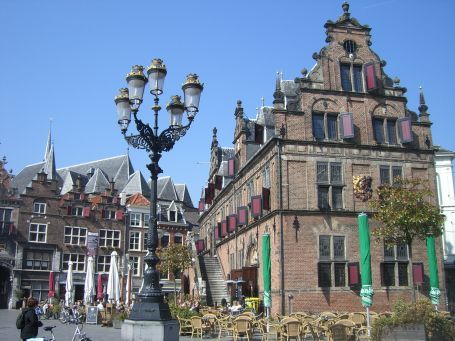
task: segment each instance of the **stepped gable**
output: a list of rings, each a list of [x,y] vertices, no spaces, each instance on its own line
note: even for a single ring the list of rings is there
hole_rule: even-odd
[[[103,193],[110,185],[107,175],[99,168],[97,168],[92,176],[87,183],[85,187],[85,193]]]
[[[83,175],[70,171],[65,171],[67,172],[63,173],[67,175],[63,178],[63,182],[60,194],[65,194],[71,191],[72,191],[73,187],[76,183],[76,178],[80,178],[82,186],[86,186],[89,179],[87,176]]]
[[[45,162],[41,162],[35,164],[29,165],[25,167],[16,175],[14,180],[14,184],[17,189],[17,193],[22,195],[25,191],[26,187],[30,185],[32,180],[35,179],[37,174],[44,168],[45,164]]]
[[[141,193],[145,196],[150,196],[150,188],[147,182],[140,171],[136,171],[129,177],[128,181],[123,188],[121,192],[126,194],[127,195],[131,195],[135,193]],[[115,182],[115,177],[114,180]]]
[[[143,194],[139,193],[135,193],[126,200],[126,205],[137,206],[149,206],[150,204],[150,202]]]

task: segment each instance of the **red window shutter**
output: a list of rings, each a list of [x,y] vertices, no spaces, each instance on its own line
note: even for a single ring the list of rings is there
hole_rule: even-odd
[[[219,233],[219,237],[221,238],[224,237],[222,233],[222,226],[221,222],[218,222],[217,224],[217,228]]]
[[[341,115],[339,117],[340,121],[341,133],[341,138],[345,139],[349,138],[353,138],[355,136],[354,131],[353,118],[353,114],[351,113],[344,112],[339,114]]]
[[[375,66],[374,63],[366,63],[364,66],[364,72],[366,80],[366,89],[368,92],[376,90],[378,88],[378,84],[375,70]]]
[[[209,188],[210,194],[212,201],[215,197],[215,184],[213,183],[209,183]]]
[[[124,219],[124,212],[121,210],[117,210],[115,214],[115,219],[120,221]]]
[[[359,264],[360,263],[349,263],[348,266],[348,278],[349,286],[356,286],[360,284]]]
[[[9,224],[8,222],[8,231],[9,235],[10,235],[14,234],[15,230],[14,227],[14,223],[10,222]]]
[[[413,273],[413,278],[414,284],[416,284],[421,285],[423,282],[423,264],[421,263],[413,263],[412,269]]]
[[[235,214],[233,214],[229,216],[228,232],[233,233],[231,232],[235,232],[235,229],[237,225],[237,215]]]
[[[197,240],[196,243],[196,249],[197,253],[200,253],[202,251],[202,247],[200,246],[202,246],[201,241],[203,240]]]
[[[259,144],[263,144],[264,136],[264,128],[262,125],[258,124],[255,123],[255,135],[254,139],[255,143]]]
[[[235,159],[229,159],[228,162],[228,176],[230,177],[234,177],[235,175]]]
[[[72,215],[72,208],[73,207],[69,206],[67,208],[67,215]]]
[[[112,199],[112,203],[115,204],[119,203],[118,202],[118,197],[116,196],[115,195]]]
[[[215,189],[220,190],[222,189],[222,176],[218,175],[216,175],[215,178]]]
[[[225,220],[224,219],[221,223],[221,237],[223,237],[227,235],[227,221]]]
[[[83,207],[83,211],[82,213],[83,217],[89,217],[90,215],[90,207]]]
[[[238,221],[238,225],[247,225],[248,221],[248,209],[246,206],[242,206],[237,209]]]
[[[81,193],[80,196],[80,200],[83,201],[85,200],[85,194]]]
[[[101,211],[102,215],[102,218],[105,218],[106,215],[105,210],[103,210]]]
[[[269,211],[270,209],[270,189],[268,188],[262,188],[262,201],[263,209]]]
[[[212,203],[212,199],[210,189],[211,188],[207,187],[205,189],[205,202],[206,204],[210,204]]]
[[[202,197],[199,201],[199,205],[198,206],[199,212],[204,212],[205,208],[205,202],[203,198]]]
[[[397,124],[398,122],[398,130],[400,139],[402,143],[408,143],[413,141],[412,128],[411,118],[409,117],[406,117],[398,119]]]
[[[262,215],[262,209],[261,196],[254,196],[251,198],[252,216],[256,218]]]

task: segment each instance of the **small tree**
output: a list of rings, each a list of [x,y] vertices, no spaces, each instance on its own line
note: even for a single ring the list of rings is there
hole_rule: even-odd
[[[177,276],[181,274],[184,270],[192,265],[192,256],[190,251],[186,245],[178,244],[173,244],[161,250],[160,256],[161,260],[160,267],[163,270],[173,274],[174,292],[174,299],[176,305],[176,280]]]
[[[435,201],[433,192],[429,188],[428,181],[417,179],[405,180],[407,179],[395,178],[393,185],[386,185],[378,187],[377,192],[377,198],[370,202],[371,207],[375,210],[374,217],[383,224],[372,230],[372,234],[377,237],[383,238],[387,245],[404,244],[408,245],[409,261],[412,270],[412,243],[415,238],[424,240],[429,235],[436,237],[440,236],[443,231],[444,216],[440,214],[439,207],[432,203]],[[411,275],[411,287],[414,288],[414,283]]]

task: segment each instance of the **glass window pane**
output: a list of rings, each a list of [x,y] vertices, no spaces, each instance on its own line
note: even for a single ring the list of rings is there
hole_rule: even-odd
[[[383,121],[383,119],[380,119],[377,118],[373,119],[373,127],[375,139],[377,143],[383,143],[384,141]]]
[[[362,80],[362,66],[358,65],[354,65],[353,68],[353,75],[354,91],[358,92],[362,92],[363,91]]]
[[[331,287],[331,264],[329,263],[319,263],[318,266],[318,286],[321,287]]]
[[[334,266],[335,283],[335,287],[339,287],[346,286],[346,267],[345,263],[335,263]]]
[[[395,263],[383,263],[382,266],[383,270],[383,274],[382,285],[385,286],[395,286]]]
[[[327,117],[328,139],[334,140],[338,138],[337,119],[337,117],[335,116],[328,115]]]
[[[403,244],[399,244],[398,246],[397,244],[397,259],[406,260],[408,259],[407,245]]]
[[[398,278],[399,286],[408,286],[408,263],[398,263]]]
[[[328,182],[328,163],[324,162],[318,162],[317,165],[317,182]]]
[[[351,91],[352,89],[351,82],[350,69],[350,65],[348,64],[341,64],[340,66],[341,80],[342,90],[347,91]]]
[[[381,185],[390,184],[390,168],[387,166],[380,166],[380,183]]]
[[[393,183],[395,184],[397,180],[402,178],[402,170],[400,166],[393,166],[392,169],[392,175]]]
[[[384,244],[384,258],[393,259],[395,259],[395,248],[392,246],[388,246],[385,242]]]
[[[345,237],[343,236],[334,236],[333,239],[334,255],[334,259],[345,259],[345,246],[344,240],[345,242]]]
[[[323,139],[325,138],[324,127],[324,115],[322,114],[313,114],[313,135],[315,139]]]
[[[319,255],[320,259],[330,259],[330,236],[319,236]]]
[[[387,128],[388,140],[389,144],[395,144],[397,143],[396,130],[396,121],[392,121],[388,120],[387,123]]]
[[[332,187],[332,208],[335,209],[341,209],[343,208],[342,191],[342,187]]]
[[[319,186],[318,189],[318,207],[321,209],[328,209],[329,207],[329,202],[328,198],[329,188],[327,187]]]
[[[330,166],[330,173],[331,183],[334,184],[338,184],[342,183],[342,167],[340,163],[331,163]]]

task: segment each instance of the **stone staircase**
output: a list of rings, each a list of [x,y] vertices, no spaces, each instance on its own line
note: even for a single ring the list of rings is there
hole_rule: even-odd
[[[225,282],[221,266],[219,262],[218,257],[206,256],[201,256],[199,259],[201,271],[202,278],[206,283],[207,305],[212,306],[216,305],[221,305],[221,301],[224,297],[228,302],[228,295],[226,282]]]

